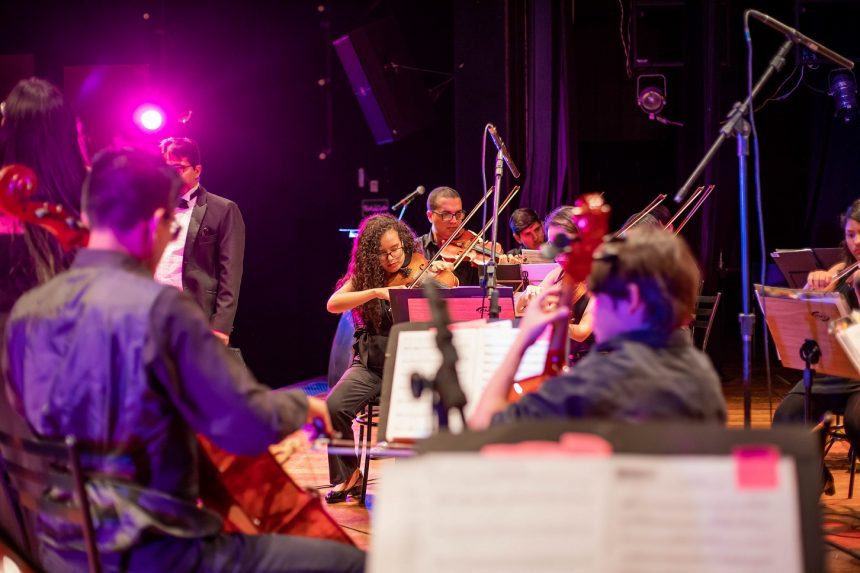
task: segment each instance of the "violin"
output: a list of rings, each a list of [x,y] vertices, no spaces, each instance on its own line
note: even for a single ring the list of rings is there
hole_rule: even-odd
[[[462,257],[463,260],[467,260],[476,265],[484,265],[491,260],[494,251],[489,248],[489,244],[480,239],[477,234],[465,228],[460,234],[441,251],[441,258],[447,262],[455,262]],[[497,243],[495,246],[496,258],[505,257],[502,247]]]
[[[459,280],[451,271],[446,270],[436,273],[429,270],[425,271],[429,264],[427,259],[420,252],[413,252],[409,261],[395,273],[386,278],[385,287],[402,287],[411,288],[414,286],[420,286],[427,280],[433,280],[445,287],[452,288],[459,285]],[[416,279],[420,284],[416,285]]]
[[[68,252],[87,245],[89,237],[89,231],[80,221],[77,216],[61,205],[32,199],[37,187],[37,179],[35,173],[28,167],[16,163],[0,169],[0,210],[23,222],[41,227],[49,232],[57,239],[64,251]]]
[[[573,301],[584,295],[586,291],[585,281],[591,271],[592,255],[601,243],[609,228],[610,207],[606,204],[600,194],[591,193],[583,195],[574,203],[573,222],[578,230],[578,235],[570,245],[570,251],[566,259],[559,298],[559,305],[568,307],[572,311]],[[508,402],[517,402],[524,394],[536,391],[549,378],[559,375],[569,366],[568,345],[568,326],[570,319],[569,314],[556,321],[553,325],[543,374],[516,382],[508,395]]]

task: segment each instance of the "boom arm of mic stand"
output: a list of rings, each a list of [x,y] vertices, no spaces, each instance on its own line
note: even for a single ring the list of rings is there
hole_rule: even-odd
[[[681,187],[674,197],[675,203],[681,203],[693,185],[713,158],[725,140],[736,131],[747,129],[743,124],[747,123],[743,119],[753,100],[772,75],[783,67],[785,63],[785,58],[794,43],[788,38],[783,43],[754,87],[751,94],[742,103],[736,102],[729,114],[725,123],[721,128],[718,136],[706,154],[696,167],[690,176]]]

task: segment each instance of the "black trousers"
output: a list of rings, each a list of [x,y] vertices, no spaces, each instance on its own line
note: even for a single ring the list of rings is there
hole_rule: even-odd
[[[854,390],[847,390],[843,392],[826,393],[822,392],[811,394],[810,410],[811,414],[811,424],[817,424],[825,412],[829,411],[843,416],[843,421],[847,438],[852,447],[860,454],[858,447],[860,443],[860,391]],[[773,425],[788,424],[802,424],[804,420],[804,400],[802,382],[782,400],[774,414]]]
[[[328,540],[274,534],[260,535],[222,534],[213,537],[194,539],[151,536],[136,547],[123,553],[101,555],[102,569],[106,572],[144,572],[163,571],[172,573],[263,572],[319,573],[328,572],[360,572],[364,570],[365,553],[352,546]],[[43,544],[41,550],[42,562],[46,571],[83,572],[88,571],[86,556],[84,552],[55,550]]]
[[[354,436],[352,428],[352,422],[356,414],[360,412],[371,400],[380,397],[382,379],[380,374],[369,369],[358,361],[354,361],[351,367],[344,373],[327,398],[327,404],[334,430],[340,433],[342,438],[352,441],[354,446]],[[332,484],[344,483],[359,466],[359,457],[355,455],[328,455],[330,478]]]

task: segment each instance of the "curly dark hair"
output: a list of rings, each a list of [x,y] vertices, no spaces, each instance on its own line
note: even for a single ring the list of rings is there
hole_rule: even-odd
[[[414,251],[423,254],[423,250],[413,230],[406,224],[387,214],[369,216],[360,223],[358,234],[353,243],[350,260],[346,274],[338,282],[337,289],[351,279],[355,292],[385,286],[385,272],[379,257],[381,237],[390,230],[396,230],[403,245],[405,259],[408,263]],[[380,305],[375,299],[353,309],[353,315],[356,325],[373,326],[376,330],[381,327],[382,318]]]

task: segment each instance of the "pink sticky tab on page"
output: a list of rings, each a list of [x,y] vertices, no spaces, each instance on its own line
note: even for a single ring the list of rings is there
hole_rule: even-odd
[[[558,442],[550,441],[525,441],[513,444],[489,444],[481,448],[481,455],[485,456],[524,457],[556,457],[589,456],[605,457],[611,455],[612,447],[604,438],[591,434],[569,432],[561,435]]]
[[[733,455],[735,466],[736,485],[739,490],[751,490],[774,489],[779,485],[779,468],[780,452],[777,447],[769,445],[748,445],[738,447],[733,450]]]

